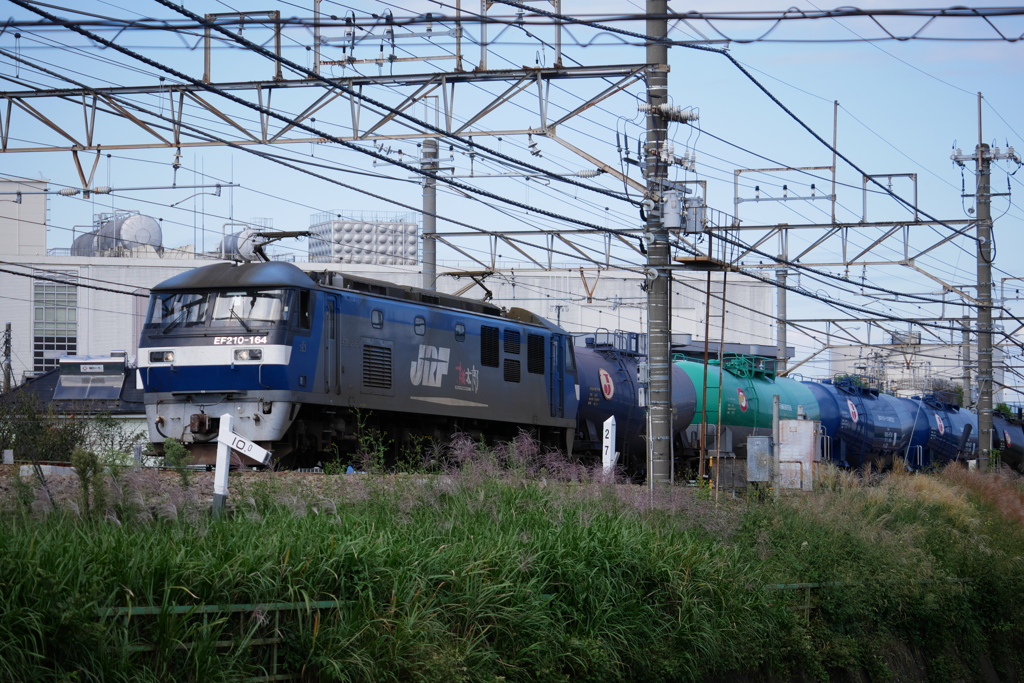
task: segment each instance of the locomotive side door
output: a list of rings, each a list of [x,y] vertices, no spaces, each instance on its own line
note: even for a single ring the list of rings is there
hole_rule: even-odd
[[[550,357],[548,382],[549,386],[549,394],[550,416],[555,417],[564,417],[564,374],[565,350],[563,344],[563,336],[559,334],[552,334],[550,340]]]
[[[324,306],[324,327],[322,336],[324,348],[324,393],[340,393],[341,383],[338,375],[339,369],[338,346],[338,304],[337,297],[328,295],[325,299]]]

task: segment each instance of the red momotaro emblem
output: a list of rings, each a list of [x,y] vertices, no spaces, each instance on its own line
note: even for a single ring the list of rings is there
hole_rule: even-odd
[[[940,435],[943,435],[945,430],[944,423],[941,417],[938,413],[933,413],[936,421],[938,431]]]
[[[611,400],[614,394],[614,384],[610,374],[605,369],[599,369],[599,376],[602,393],[605,400]]]
[[[1012,442],[1009,434],[1008,431],[1004,430],[1004,439],[1006,443],[1006,447],[1008,448],[1012,447]]]
[[[746,412],[748,408],[748,401],[744,391],[741,389],[737,388],[737,392],[738,396],[739,406],[742,412]]]
[[[851,400],[847,399],[847,403],[851,419],[854,423],[858,423],[859,415],[858,410]]]

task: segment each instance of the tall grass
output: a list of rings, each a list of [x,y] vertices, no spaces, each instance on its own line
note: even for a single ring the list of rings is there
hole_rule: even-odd
[[[218,522],[208,517],[203,474],[185,490],[175,477],[158,483],[153,472],[130,472],[109,483],[107,515],[77,516],[70,507],[34,508],[10,481],[1,482],[0,551],[0,680],[232,680],[269,673],[268,648],[253,641],[276,633],[284,639],[278,656],[283,669],[313,681],[677,681],[728,680],[734,672],[827,677],[830,668],[857,668],[882,676],[893,667],[886,656],[908,649],[928,655],[932,679],[967,673],[982,653],[1011,664],[1024,620],[1014,578],[1020,576],[1024,539],[1014,508],[1024,500],[1018,480],[961,472],[868,479],[832,473],[827,492],[770,502],[713,502],[678,488],[650,494],[540,452],[525,440],[491,452],[470,441],[457,441],[444,457],[454,467],[439,475],[289,477],[285,475],[231,476],[231,516]],[[172,614],[167,606],[325,602],[334,607],[301,609],[276,621],[258,609],[244,616]],[[803,592],[771,589],[768,584],[842,582],[817,589],[808,622],[798,609]],[[128,605],[165,607],[154,617],[100,617],[101,609]]]
[[[826,471],[827,494],[789,498],[783,505],[758,505],[747,515],[736,541],[756,549],[778,583],[816,582],[833,584],[814,590],[815,609],[806,630],[815,646],[807,654],[807,666],[822,673],[831,667],[872,668],[902,645],[909,645],[926,658],[931,680],[973,680],[979,657],[991,657],[1020,669],[1024,605],[1018,579],[1024,575],[1024,528],[1018,515],[1024,498],[1019,479],[1010,474],[983,475],[952,466],[936,476],[899,473],[881,477]]]
[[[227,622],[196,626],[197,620],[168,615],[148,621],[96,617],[98,608],[132,605],[208,605],[334,600],[338,607],[282,622],[286,643],[282,661],[318,680],[698,680],[706,671],[733,668],[762,658],[777,623],[791,618],[784,608],[770,606],[768,593],[752,591],[737,570],[746,562],[742,554],[678,513],[693,502],[679,492],[637,505],[634,488],[581,481],[582,469],[570,485],[555,477],[534,479],[493,468],[499,453],[464,464],[463,474],[392,477],[320,477],[314,486],[294,486],[273,475],[233,482],[233,518],[220,522],[184,515],[169,519],[159,511],[167,499],[118,522],[90,523],[69,513],[7,518],[0,537],[1,639],[0,666],[0,680],[60,680],[72,673],[97,680],[227,680],[251,674],[256,656],[217,657],[212,644],[227,634]],[[727,510],[693,517],[723,527]],[[126,646],[143,642],[158,645],[154,652],[129,653]],[[537,471],[552,476],[552,462]]]

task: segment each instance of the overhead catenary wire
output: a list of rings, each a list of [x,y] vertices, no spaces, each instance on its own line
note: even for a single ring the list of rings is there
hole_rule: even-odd
[[[15,3],[67,28],[145,63],[165,71],[196,86],[218,94],[236,103],[250,108],[348,148],[435,180],[521,208],[529,208],[538,213],[603,232],[609,230],[597,225],[535,207],[528,207],[520,202],[513,201],[496,194],[455,181],[442,175],[392,159],[387,156],[341,139],[308,125],[286,117],[265,107],[248,101],[187,75],[83,29],[35,7],[24,0],[10,0]],[[516,164],[572,184],[591,189],[588,185],[574,182],[564,177],[549,173],[534,166],[513,160],[500,153],[487,149],[470,140],[470,146],[479,147],[500,158],[507,158]],[[360,94],[361,98],[385,109],[392,109]],[[596,190],[622,200],[621,196],[597,188]],[[424,122],[417,123],[433,130],[442,131]],[[290,68],[304,69],[288,61]],[[163,4],[174,5],[163,0],[156,0]],[[253,49],[262,50],[259,46],[252,44]]]
[[[216,30],[246,48],[283,65],[307,77],[321,82],[325,87],[337,90],[384,110],[417,126],[449,139],[462,141],[459,137],[437,126],[390,106],[324,77],[312,70],[308,69],[230,31],[214,22],[208,20],[169,0],[155,0],[161,4],[190,18],[201,23],[204,27]],[[469,139],[468,144],[504,160],[512,164],[535,172],[555,180],[620,199],[617,194],[552,173],[544,169],[503,154]],[[407,169],[428,176],[438,177],[417,167],[406,166]],[[176,73],[177,77],[187,79],[195,85],[202,83],[184,74]],[[248,103],[238,98],[238,103],[253,107],[252,103]],[[133,58],[147,60],[144,56],[132,54]],[[169,69],[166,65],[150,64],[162,69]],[[11,0],[20,4],[24,0]],[[217,92],[224,96],[230,96],[222,92]],[[341,143],[337,138],[332,142]],[[111,43],[111,47],[116,48],[116,44]],[[501,199],[495,196],[491,199]],[[295,122],[284,120],[289,123]]]
[[[417,212],[422,212],[421,208],[406,204],[395,199],[378,194],[296,166],[281,159],[267,156],[265,152],[246,146],[236,144],[183,122],[174,122],[168,117],[139,106],[128,100],[120,99],[123,104],[191,131],[194,135],[203,136],[232,148],[251,154],[267,158],[274,162],[331,183],[392,204]],[[467,223],[438,214],[433,215],[447,222],[484,233],[490,232]],[[612,234],[621,234],[617,231],[581,221],[566,219],[589,228]],[[562,218],[556,214],[539,210],[534,207],[530,207],[514,201],[513,205],[551,217]],[[90,87],[66,77],[44,69],[48,73],[86,90]],[[508,239],[536,248],[544,248],[525,241],[506,237]],[[555,251],[561,255],[573,258],[573,254]],[[18,58],[23,61],[28,61],[23,58]],[[0,53],[6,52],[0,49]]]
[[[606,30],[631,36],[648,42],[659,43],[718,54],[723,56],[787,115],[827,149],[898,202],[928,218],[952,230],[951,226],[946,225],[888,188],[865,171],[823,138],[783,103],[727,51],[717,48],[671,40],[661,37],[647,35],[608,26],[533,7],[529,7],[514,0],[494,0],[494,1],[555,18],[568,23],[577,23],[601,30]],[[168,0],[156,0],[164,4]]]

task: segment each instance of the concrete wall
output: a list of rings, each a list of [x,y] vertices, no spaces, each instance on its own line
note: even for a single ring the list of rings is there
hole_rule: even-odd
[[[881,379],[882,389],[903,396],[920,395],[929,391],[934,380],[944,381],[954,386],[963,386],[964,346],[956,344],[910,344],[902,345],[846,346],[831,348],[830,368],[832,375],[845,374],[864,375]],[[998,347],[993,349],[994,380],[998,383],[1004,382],[1003,353]],[[994,403],[1015,399],[1016,394],[1001,389],[996,385],[993,392]],[[976,402],[978,389],[976,370],[972,367],[970,393]],[[976,364],[977,347],[971,344],[970,356]]]
[[[41,256],[46,255],[46,194],[28,194],[46,191],[48,181],[44,180],[18,179],[1,179],[0,184],[0,252],[6,255]],[[23,192],[20,203],[17,203],[17,194],[7,194],[19,192]]]

